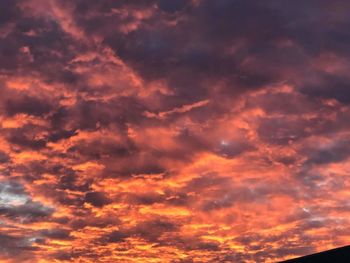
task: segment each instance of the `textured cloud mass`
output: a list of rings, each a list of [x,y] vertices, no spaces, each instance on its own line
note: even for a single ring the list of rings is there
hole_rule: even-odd
[[[0,9],[0,262],[167,262],[171,263],[200,262],[273,262],[348,244],[350,240],[350,178],[350,63],[349,2],[344,0],[271,1],[245,0],[1,0]]]

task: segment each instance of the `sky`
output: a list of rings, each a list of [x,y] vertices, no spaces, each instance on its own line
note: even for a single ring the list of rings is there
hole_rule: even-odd
[[[175,263],[224,262],[274,262],[350,244],[350,63],[349,0],[267,0],[0,0],[0,263],[93,262],[147,262]]]

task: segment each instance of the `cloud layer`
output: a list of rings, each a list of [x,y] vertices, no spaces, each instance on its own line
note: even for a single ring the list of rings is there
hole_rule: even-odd
[[[350,119],[350,85],[348,56],[350,52],[348,3],[340,0],[310,0],[305,2],[278,0],[265,1],[243,0],[74,0],[3,0],[0,4],[0,231],[0,262],[160,262],[178,263],[191,262],[272,262],[348,244],[350,233],[349,223]]]

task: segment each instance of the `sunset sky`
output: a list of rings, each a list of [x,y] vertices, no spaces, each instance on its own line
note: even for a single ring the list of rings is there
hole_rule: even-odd
[[[350,244],[350,15],[350,1],[341,0],[84,0],[0,0],[0,263],[96,262],[159,263],[274,262]]]

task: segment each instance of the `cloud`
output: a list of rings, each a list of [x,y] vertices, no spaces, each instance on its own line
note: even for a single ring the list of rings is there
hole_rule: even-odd
[[[2,182],[0,186],[0,215],[11,219],[18,220],[21,222],[26,223],[48,220],[48,217],[53,213],[53,209],[45,206],[38,202],[33,201],[25,192],[22,186],[18,184],[10,182]]]
[[[349,129],[350,111],[348,85],[349,17],[346,11],[349,4],[339,0],[311,0],[304,3],[276,0],[267,1],[239,0],[145,0],[9,1],[0,2],[0,222],[1,236],[0,261],[13,262],[54,261],[114,262],[149,261],[174,262],[260,262],[279,261],[345,244],[349,228],[348,180],[349,162]]]
[[[92,204],[92,205],[97,207],[101,207],[110,203],[110,201],[105,195],[103,192],[89,192],[85,194],[85,202]]]
[[[47,104],[47,102],[41,101],[35,98],[28,97],[24,97],[17,101],[15,101],[11,100],[7,101],[6,110],[9,115],[14,115],[20,113],[25,113],[29,115],[39,116],[49,112],[50,110],[50,105]]]

